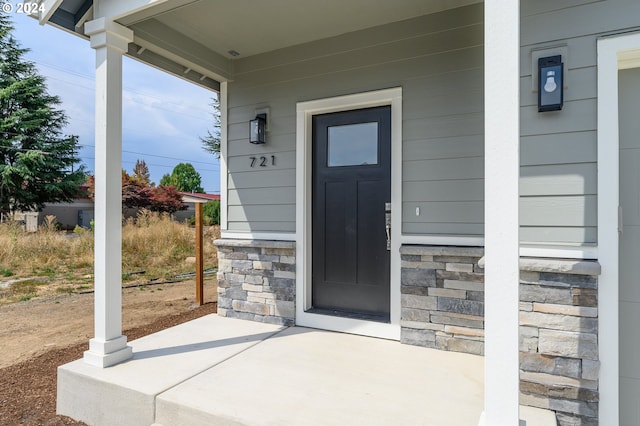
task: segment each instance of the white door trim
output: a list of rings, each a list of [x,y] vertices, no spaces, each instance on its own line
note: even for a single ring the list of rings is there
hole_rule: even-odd
[[[402,166],[402,87],[297,103],[296,138],[296,256],[297,260],[296,275],[296,325],[398,340],[400,336],[400,243],[402,208],[401,202]],[[391,105],[391,191],[392,213],[392,238],[390,270],[390,324],[387,324],[307,313],[305,311],[311,307],[311,274],[312,236],[311,229],[312,173],[312,151],[311,147],[312,133],[312,115],[371,107]]]
[[[598,251],[602,272],[599,281],[598,291],[599,321],[599,355],[601,364],[599,385],[600,391],[599,416],[600,424],[619,424],[619,306],[619,273],[618,269],[619,255],[618,217],[619,195],[619,138],[618,97],[618,71],[622,69],[640,67],[640,33],[622,35],[598,39],[597,77],[598,91],[598,121],[597,125],[598,155]]]

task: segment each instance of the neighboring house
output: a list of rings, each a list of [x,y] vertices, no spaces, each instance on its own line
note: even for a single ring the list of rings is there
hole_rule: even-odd
[[[94,202],[87,196],[80,196],[70,203],[54,203],[46,204],[41,212],[38,213],[38,224],[42,226],[47,216],[55,216],[58,224],[64,229],[73,229],[77,226],[81,226],[89,229],[94,216]]]
[[[179,192],[182,196],[182,200],[188,207],[186,210],[178,211],[173,214],[173,218],[178,221],[184,221],[190,218],[195,216],[195,203],[205,203],[209,201],[220,200],[220,194],[188,193],[190,192]]]
[[[180,192],[182,199],[183,203],[207,203],[205,202],[220,200],[220,194],[211,194],[187,192]]]
[[[67,203],[63,202],[49,203],[44,205],[42,211],[38,212],[25,212],[19,213],[18,220],[24,220],[27,224],[27,228],[28,232],[35,232],[39,226],[44,224],[47,216],[55,216],[56,222],[62,229],[71,230],[78,226],[89,228],[93,219],[94,203],[92,199],[86,194],[87,186],[81,186],[81,193],[72,201]]]
[[[219,93],[222,117],[221,172],[221,215],[219,315],[360,333],[443,350],[485,354],[485,408],[493,419],[505,416],[503,424],[516,424],[517,403],[555,410],[560,424],[640,424],[640,294],[635,278],[639,275],[638,190],[640,79],[640,2],[636,0],[485,0],[397,0],[377,3],[366,0],[289,0],[269,2],[162,0],[48,1],[39,19],[91,40],[97,58],[96,79],[96,169],[106,177],[106,188],[96,188],[96,242],[105,254],[97,261],[96,288],[116,293],[119,278],[119,235],[108,231],[119,226],[120,201],[114,188],[120,185],[121,113],[121,55],[125,54]],[[120,301],[108,294],[97,299],[96,335],[84,360],[105,367],[129,358],[131,351],[119,325]],[[242,286],[247,281],[278,304],[259,304]],[[259,114],[266,114],[266,144],[249,143],[260,123]],[[541,86],[543,106],[563,99],[562,110],[539,112],[538,97]],[[549,67],[539,76],[538,62],[543,57]]]
[[[87,228],[91,228],[91,223],[94,219],[94,202],[87,196],[80,196],[70,203],[58,203],[46,204],[42,211],[38,213],[38,225],[42,225],[46,217],[51,215],[56,217],[56,221],[64,229],[74,229],[76,225]],[[195,210],[194,203],[199,202],[205,202],[213,200],[220,200],[220,194],[181,193],[183,202],[189,207],[186,210],[178,211],[173,214],[173,218],[177,221],[183,221],[187,220],[195,215]],[[137,209],[126,209],[125,217],[135,217]]]

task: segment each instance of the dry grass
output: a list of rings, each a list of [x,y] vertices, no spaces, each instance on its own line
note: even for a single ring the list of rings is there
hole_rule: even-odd
[[[89,289],[93,287],[93,232],[78,227],[72,234],[56,231],[55,217],[47,217],[46,223],[35,233],[26,233],[18,223],[0,223],[0,303],[20,301],[41,295],[64,292],[74,292]],[[179,274],[193,272],[196,266],[184,260],[195,255],[195,231],[186,224],[172,221],[169,216],[143,211],[137,217],[126,220],[122,227],[123,282],[146,282],[169,278]],[[205,235],[205,269],[217,266],[217,256],[212,240],[219,237],[219,226],[208,228]]]

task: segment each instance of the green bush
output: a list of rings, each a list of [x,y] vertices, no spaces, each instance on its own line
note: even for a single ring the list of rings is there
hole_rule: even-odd
[[[77,224],[73,230],[73,233],[76,235],[80,236],[84,234],[87,230],[87,229],[82,227],[78,225]]]
[[[211,219],[209,216],[203,215],[203,225],[206,226],[212,226]],[[185,221],[192,227],[196,225],[196,220],[195,216],[191,216]]]
[[[203,209],[203,216],[205,217],[204,222],[206,222],[206,218],[209,217],[209,225],[220,225],[220,200],[212,200],[204,204]]]

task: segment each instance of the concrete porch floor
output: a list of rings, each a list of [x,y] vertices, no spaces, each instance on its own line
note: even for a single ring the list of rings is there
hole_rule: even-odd
[[[104,369],[90,366],[79,360],[59,367],[57,412],[93,425],[316,425],[477,425],[483,408],[483,357],[403,345],[398,342],[299,327],[282,327],[210,315],[131,342],[134,358],[120,365]],[[522,407],[521,416],[527,420],[527,426],[556,425],[555,416],[548,411]]]

